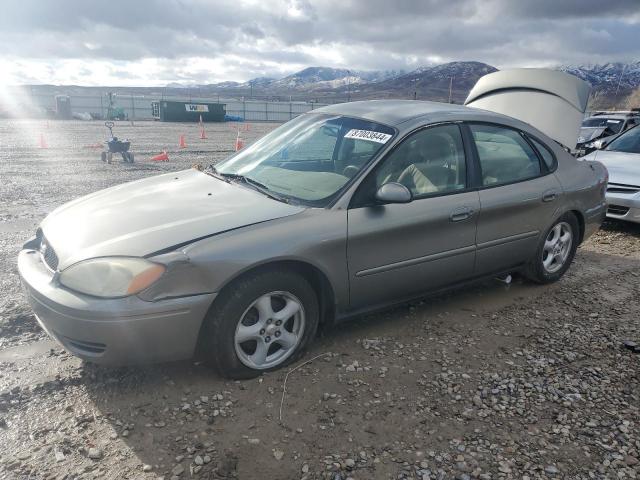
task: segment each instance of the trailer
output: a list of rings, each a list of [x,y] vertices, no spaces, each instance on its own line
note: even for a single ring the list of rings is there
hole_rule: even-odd
[[[213,103],[162,100],[151,103],[153,118],[161,121],[172,122],[198,122],[202,119],[202,122],[224,122],[226,113],[225,104],[221,103]]]

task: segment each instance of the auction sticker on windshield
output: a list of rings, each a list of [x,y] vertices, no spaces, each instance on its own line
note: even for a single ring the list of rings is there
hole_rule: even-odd
[[[392,136],[392,135],[374,131],[354,129],[352,129],[343,137],[346,138],[357,139],[371,141],[383,144],[387,142]]]

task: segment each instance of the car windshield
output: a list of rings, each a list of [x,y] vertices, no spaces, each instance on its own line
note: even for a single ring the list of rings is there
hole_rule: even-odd
[[[582,127],[592,128],[595,127],[605,127],[609,130],[614,133],[619,133],[623,125],[623,120],[619,119],[611,118],[590,118],[582,122]]]
[[[640,126],[637,126],[627,131],[612,141],[604,150],[631,153],[640,153]]]
[[[306,114],[286,123],[247,148],[215,166],[216,172],[229,178],[241,178],[254,184],[258,182],[261,187],[282,198],[313,206],[326,206],[341,190],[392,138],[395,132],[391,127],[360,119],[324,114]]]

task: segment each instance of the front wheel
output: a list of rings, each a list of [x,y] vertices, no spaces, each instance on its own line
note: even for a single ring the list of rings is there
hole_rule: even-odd
[[[524,273],[527,278],[537,283],[550,283],[559,280],[568,269],[576,253],[579,237],[579,224],[574,214],[567,213],[554,222],[541,240],[535,255],[526,268]]]
[[[227,287],[216,300],[205,320],[200,335],[199,351],[223,376],[234,379],[253,378],[262,372],[278,369],[298,359],[315,335],[319,321],[319,309],[317,296],[311,284],[299,273],[281,270],[270,270],[240,279]]]

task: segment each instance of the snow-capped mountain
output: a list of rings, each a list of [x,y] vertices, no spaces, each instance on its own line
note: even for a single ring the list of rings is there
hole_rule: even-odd
[[[322,67],[308,67],[298,72],[275,81],[269,85],[269,88],[287,88],[296,90],[310,88],[313,90],[339,88],[347,86],[376,82],[397,76],[403,73],[402,71],[362,71],[338,68]]]
[[[633,90],[640,87],[640,61],[633,63],[608,63],[600,65],[592,64],[573,66],[561,66],[557,69],[572,74],[590,83],[595,91],[603,91],[606,93],[614,93],[619,88],[621,92]]]
[[[449,100],[449,88],[451,87],[451,101],[462,102],[470,89],[480,77],[497,70],[495,67],[481,62],[469,61],[459,61],[430,66],[424,66],[403,75],[367,85],[362,88],[362,93],[367,99],[379,96],[386,97],[395,97],[428,99],[433,100]]]
[[[367,71],[325,67],[310,67],[279,79],[267,77],[258,77],[243,83],[235,82],[224,82],[200,86],[203,92],[244,96],[249,95],[258,96],[262,95],[287,97],[293,94],[303,99],[308,95],[317,98],[326,96],[343,97],[347,99],[382,98],[413,98],[448,101],[450,94],[452,101],[459,103],[465,99],[468,92],[480,77],[497,70],[493,65],[475,61],[455,61],[443,64],[422,66],[408,73],[401,70]],[[557,69],[577,76],[589,82],[601,98],[610,99],[618,89],[618,99],[623,99],[640,86],[640,62],[626,64],[622,63],[608,63],[600,65],[578,65],[558,66]],[[177,89],[190,87],[187,85],[175,83],[169,86]]]

